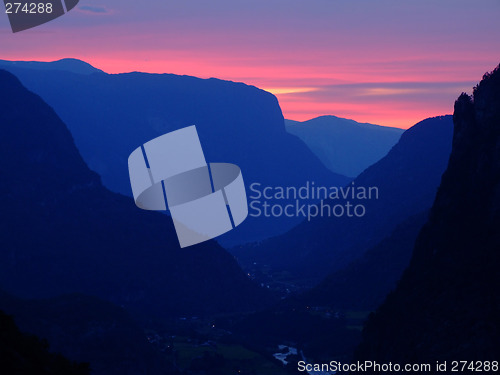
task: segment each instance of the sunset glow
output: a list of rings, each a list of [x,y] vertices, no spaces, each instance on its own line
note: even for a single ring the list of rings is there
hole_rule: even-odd
[[[270,91],[278,97],[285,119],[305,120],[321,115],[329,114],[377,124],[407,128],[426,117],[452,113],[454,99],[463,91],[469,92],[481,76],[500,62],[500,29],[497,24],[500,2],[492,0],[481,2],[481,9],[467,1],[410,1],[403,4],[399,1],[324,1],[305,2],[297,0],[257,1],[246,4],[237,4],[222,0],[211,2],[211,6],[200,0],[183,3],[151,3],[147,12],[138,5],[112,0],[104,8],[96,1],[89,1],[70,14],[41,27],[16,34],[11,34],[6,17],[0,17],[0,59],[51,61],[68,57],[81,59],[108,73],[118,73],[135,71],[178,74],[238,81]]]

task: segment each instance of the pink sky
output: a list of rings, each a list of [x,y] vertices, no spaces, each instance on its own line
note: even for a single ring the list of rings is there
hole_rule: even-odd
[[[105,2],[81,0],[78,8],[58,19],[34,29],[14,34],[10,30],[6,17],[0,17],[0,59],[50,61],[66,57],[80,58],[109,73],[136,71],[183,74],[207,78],[211,77],[244,82],[277,94],[285,118],[303,120],[326,114],[349,118],[359,121],[406,128],[427,117],[452,113],[454,99],[463,91],[469,91],[487,70],[492,70],[500,61],[500,0],[487,0],[476,2],[453,0],[428,1],[362,0],[255,0],[250,2],[219,0],[170,1],[141,3],[123,0],[109,0]]]

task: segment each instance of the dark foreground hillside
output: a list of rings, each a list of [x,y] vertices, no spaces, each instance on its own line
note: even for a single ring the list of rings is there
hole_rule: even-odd
[[[21,333],[15,324],[13,319],[0,310],[0,367],[2,375],[90,375],[90,370],[88,364],[84,363],[77,363],[70,361],[61,355],[50,353],[48,349],[48,343],[34,336],[28,335]]]

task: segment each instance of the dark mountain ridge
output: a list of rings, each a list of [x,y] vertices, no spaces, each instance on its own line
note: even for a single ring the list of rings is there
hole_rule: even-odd
[[[59,354],[49,352],[48,343],[35,336],[22,333],[16,325],[12,317],[0,310],[0,368],[5,375],[89,375],[91,372],[87,363],[76,363],[69,360]]]
[[[254,244],[232,249],[233,253],[244,267],[251,268],[254,262],[278,272],[288,272],[290,281],[304,280],[307,286],[318,282],[327,275],[343,268],[392,233],[399,224],[410,217],[430,208],[443,172],[446,167],[451,149],[452,127],[452,116],[440,116],[422,121],[403,133],[399,141],[384,158],[366,170],[354,180],[352,186],[374,187],[378,188],[378,198],[364,200],[348,199],[353,205],[362,204],[367,212],[363,217],[317,217],[302,223],[283,235]],[[345,201],[326,201],[334,205]]]
[[[258,88],[240,83],[167,74],[128,73],[124,74],[107,74],[103,73],[81,74],[70,71],[57,70],[53,63],[41,63],[46,69],[31,69],[29,63],[18,63],[0,62],[0,66],[16,75],[27,88],[41,96],[57,113],[68,127],[83,158],[89,167],[100,175],[105,186],[113,191],[131,196],[127,162],[129,154],[140,145],[156,137],[177,129],[196,124],[207,162],[228,162],[236,164],[241,168],[247,190],[252,183],[257,182],[265,186],[301,186],[310,181],[329,186],[345,185],[350,179],[327,170],[321,162],[300,140],[286,132],[282,113],[275,96]],[[248,217],[240,226],[216,239],[225,244],[237,244],[265,238],[284,232],[303,219],[294,217],[268,218],[262,217]]]
[[[79,74],[83,74],[104,73],[102,70],[98,69],[87,63],[77,59],[69,58],[65,58],[59,60],[48,63],[44,62],[30,61],[14,61],[0,60],[0,65],[5,67],[22,68],[37,70],[44,70],[65,71],[74,73]]]
[[[352,262],[344,268],[329,275],[318,285],[297,298],[293,303],[297,306],[326,306],[337,311],[372,311],[382,303],[385,298],[396,286],[399,280],[410,261],[414,244],[418,234],[428,217],[428,210],[407,219],[397,226],[393,233],[368,250],[360,257]]]
[[[364,331],[364,339],[357,352],[356,358],[382,361],[416,362],[443,361],[496,361],[500,355],[500,295],[497,288],[500,283],[500,251],[500,112],[500,64],[492,73],[486,74],[474,90],[472,97],[462,94],[455,103],[453,147],[448,167],[444,174],[428,221],[417,238],[410,264],[397,287],[369,320]]]
[[[51,352],[59,353],[74,361],[90,363],[91,373],[97,375],[120,374],[124,375],[157,374],[174,373],[172,367],[148,341],[144,331],[126,310],[111,303],[95,297],[76,294],[66,295],[48,299],[32,300],[25,300],[14,297],[0,290],[0,309],[13,316],[21,331],[35,335],[49,341]],[[0,366],[0,370],[4,371],[5,367]]]
[[[69,132],[53,110],[36,95],[26,90],[13,75],[0,70],[0,125],[2,133],[0,140],[0,192],[4,200],[0,216],[0,286],[8,292],[23,298],[43,298],[76,292],[94,295],[136,312],[157,316],[199,314],[248,310],[253,310],[269,300],[266,294],[242,273],[235,260],[212,240],[187,249],[180,249],[171,220],[161,214],[137,209],[131,199],[109,191],[102,187],[98,175],[88,169],[76,148]]]

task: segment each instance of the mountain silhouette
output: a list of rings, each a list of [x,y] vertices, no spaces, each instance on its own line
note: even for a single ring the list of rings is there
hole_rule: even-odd
[[[30,63],[23,64],[0,63],[1,67],[14,73],[27,88],[41,96],[54,109],[67,125],[82,156],[88,165],[102,177],[103,184],[113,191],[131,196],[127,164],[128,155],[140,145],[160,135],[191,125],[196,125],[207,161],[212,162],[222,161],[237,164],[241,169],[247,190],[252,183],[259,183],[263,186],[303,186],[308,180],[327,186],[345,185],[350,179],[327,170],[321,162],[300,140],[286,132],[282,113],[275,96],[257,88],[240,83],[167,74],[130,73],[124,74],[76,74],[74,70],[66,71],[56,70],[51,63],[45,63],[46,69],[27,69]],[[303,218],[283,216],[279,218],[249,216],[238,228],[216,239],[227,245],[253,241],[279,234],[299,223]]]
[[[399,128],[387,127],[365,123],[359,123],[355,121],[334,116],[322,116],[302,122],[285,120],[286,129],[288,133],[295,135],[305,143],[331,171],[348,176],[355,177],[386,155],[397,142],[404,130]]]
[[[0,310],[0,367],[2,374],[9,375],[89,375],[91,372],[87,363],[74,363],[61,355],[49,352],[48,342],[33,335],[22,333],[16,325],[12,317]]]
[[[65,58],[63,59],[48,63],[44,62],[28,61],[16,61],[0,60],[0,66],[5,69],[11,68],[16,69],[16,68],[36,70],[47,71],[64,71],[78,74],[89,75],[95,73],[104,73],[104,72],[81,60],[69,58]]]
[[[315,284],[327,275],[341,269],[392,233],[399,224],[410,217],[430,208],[449,158],[452,134],[452,116],[442,116],[424,120],[403,133],[400,140],[385,157],[359,175],[350,186],[371,187],[378,187],[378,198],[357,201],[350,199],[351,204],[363,203],[366,214],[362,217],[333,216],[313,218],[309,221],[305,221],[285,234],[259,243],[233,248],[232,252],[245,267],[251,268],[255,262],[263,267],[269,267],[276,273],[288,272],[288,281],[303,283],[308,286]],[[332,205],[339,203],[334,201]]]
[[[357,352],[356,358],[362,360],[422,363],[434,361],[474,361],[473,366],[478,366],[476,361],[496,361],[500,354],[498,339],[500,335],[500,301],[497,287],[500,283],[500,235],[500,161],[499,147],[500,141],[500,64],[492,73],[488,73],[474,89],[472,98],[464,93],[455,101],[453,147],[448,168],[444,174],[428,220],[417,238],[410,264],[394,292],[390,295],[369,320],[364,331],[364,339]],[[451,371],[452,363],[448,362],[447,370]],[[465,369],[471,373],[470,362]]]
[[[48,299],[32,300],[19,299],[0,291],[0,308],[13,317],[22,332],[28,332],[49,341],[51,352],[60,353],[72,361],[89,363],[93,375],[101,375],[121,374],[126,375],[149,374],[165,374],[167,370],[172,369],[172,365],[165,361],[148,341],[142,327],[130,316],[126,310],[111,303],[98,298],[79,294],[66,295]],[[0,364],[0,369],[5,370]]]
[[[297,298],[294,304],[300,306],[327,306],[336,310],[372,311],[381,304],[387,295],[394,289],[410,261],[414,244],[417,236],[428,217],[428,210],[407,219],[397,226],[393,233],[368,250],[360,257],[349,264],[344,268],[329,275],[318,285]]]
[[[98,175],[87,167],[76,148],[70,133],[54,111],[41,98],[25,89],[16,77],[5,71],[0,71],[0,123],[2,135],[0,142],[0,192],[5,199],[0,214],[0,286],[7,292],[23,298],[47,298],[69,293],[81,293],[94,295],[122,306],[135,313],[157,316],[180,315],[252,310],[266,303],[268,296],[244,275],[234,259],[212,240],[181,251],[171,220],[161,214],[137,209],[132,199],[109,191],[102,186]]]

